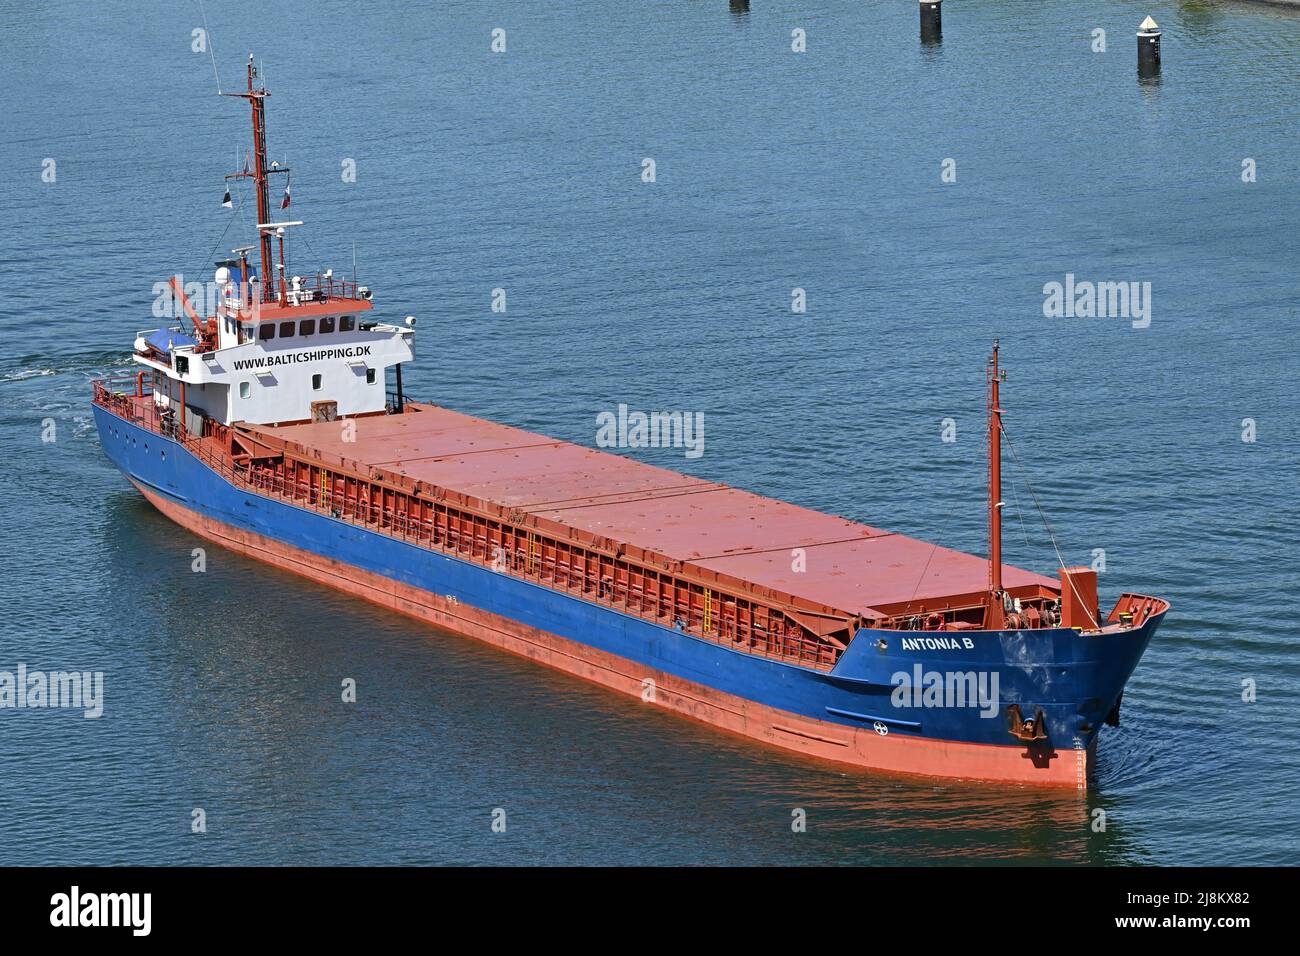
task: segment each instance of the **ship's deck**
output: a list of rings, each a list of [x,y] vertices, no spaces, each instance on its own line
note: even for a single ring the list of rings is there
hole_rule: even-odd
[[[339,422],[243,427],[277,446],[297,447],[309,457],[358,465],[528,513],[598,536],[845,611],[875,616],[880,609],[906,602],[938,608],[948,598],[986,590],[989,570],[986,559],[632,460],[427,404],[408,402],[406,414],[357,418],[355,441],[345,441]],[[1004,565],[1004,585],[1058,587],[1057,580]],[[793,571],[793,549],[804,549],[805,571]]]

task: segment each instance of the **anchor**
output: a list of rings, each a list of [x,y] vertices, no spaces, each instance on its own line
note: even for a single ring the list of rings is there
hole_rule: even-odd
[[[1047,741],[1045,730],[1045,716],[1041,707],[1037,707],[1033,718],[1024,718],[1018,704],[1013,704],[1008,707],[1007,711],[1009,718],[1009,732],[1020,741],[1027,743],[1033,743]]]

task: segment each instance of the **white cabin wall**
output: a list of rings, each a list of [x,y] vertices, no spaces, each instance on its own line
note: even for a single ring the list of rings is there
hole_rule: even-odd
[[[385,369],[373,363],[368,366],[350,366],[338,361],[275,368],[259,371],[239,371],[232,374],[230,409],[231,420],[263,424],[309,418],[312,401],[335,401],[339,416],[381,411],[386,404]],[[375,368],[375,384],[367,384],[366,367]],[[312,388],[312,377],[316,374],[322,375],[322,387],[318,390]],[[249,383],[248,398],[243,397],[243,382]]]
[[[381,324],[372,329],[247,340],[238,344],[203,353],[187,349],[176,351],[176,363],[185,366],[186,404],[193,410],[222,423],[270,424],[311,419],[313,402],[335,402],[338,417],[384,411],[387,400],[388,368],[414,359],[413,335],[410,330]],[[169,371],[158,380],[158,403],[165,408],[179,401],[181,373]],[[137,355],[138,360],[157,369],[157,364]],[[321,386],[313,389],[313,377],[321,376]],[[373,382],[367,381],[367,371],[373,372]]]
[[[226,411],[228,403],[228,387],[222,383],[203,383],[198,386],[188,386],[186,393],[186,403],[207,417],[221,420]]]
[[[185,384],[184,397],[186,406],[208,417],[223,419],[228,409],[228,386],[221,383],[211,382],[198,384]],[[160,375],[155,379],[154,390],[156,404],[162,408],[179,407],[182,394],[182,384],[179,380]]]

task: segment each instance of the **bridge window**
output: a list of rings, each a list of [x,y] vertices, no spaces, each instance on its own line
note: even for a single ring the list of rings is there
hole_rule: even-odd
[[[340,332],[352,332],[355,326],[355,320],[352,316],[344,315],[339,318],[339,328]]]
[[[251,393],[251,383],[248,381],[243,381],[239,383],[239,394],[241,399],[246,399],[250,397]]]
[[[321,334],[327,334],[335,332],[335,318],[332,316],[325,316],[320,319],[320,326],[319,330]]]
[[[275,335],[275,327],[273,323],[267,323],[260,326],[258,338],[263,341],[273,339]]]
[[[376,383],[377,377],[375,368],[367,368],[366,375],[366,381],[368,385],[372,385]]]
[[[312,375],[312,390],[320,390],[322,387],[322,373],[317,373]]]
[[[299,322],[298,333],[301,336],[308,336],[315,333],[316,319],[304,319]]]
[[[292,321],[286,321],[279,324],[279,335],[281,338],[292,337],[295,333],[295,323]]]

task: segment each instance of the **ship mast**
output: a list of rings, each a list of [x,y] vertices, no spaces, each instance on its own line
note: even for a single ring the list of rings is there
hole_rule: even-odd
[[[996,339],[986,372],[989,387],[988,400],[989,458],[989,534],[990,544],[989,567],[989,592],[987,598],[986,629],[1000,629],[1006,624],[1002,575],[1001,540],[1001,514],[1003,506],[1001,487],[1001,455],[1000,442],[1002,427],[1002,409],[1000,405],[1000,385],[1005,379],[1006,373],[999,367],[999,344]]]
[[[241,172],[229,175],[225,179],[252,178],[255,184],[258,224],[270,223],[268,175],[272,173],[289,173],[288,167],[278,167],[268,170],[265,116],[265,98],[270,95],[264,86],[255,89],[254,81],[259,75],[250,52],[247,68],[247,92],[221,94],[247,99],[251,108],[253,139],[252,169],[246,168]],[[259,241],[262,287],[262,301],[274,301],[276,297],[276,280],[273,266],[270,230],[259,228]]]

